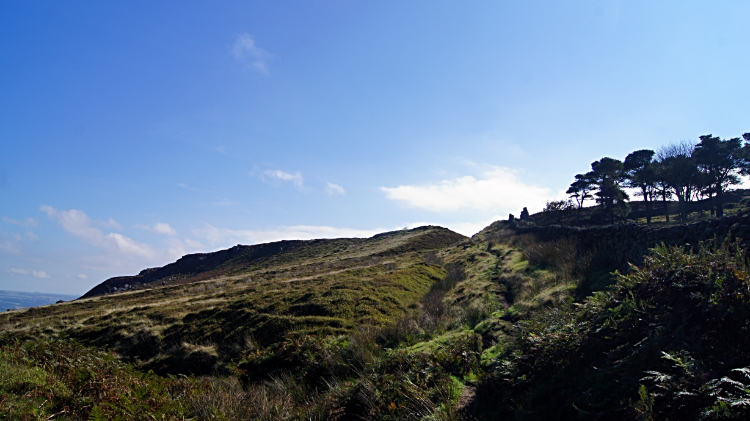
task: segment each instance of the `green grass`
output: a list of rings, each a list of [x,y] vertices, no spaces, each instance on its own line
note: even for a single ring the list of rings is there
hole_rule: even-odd
[[[741,350],[748,348],[748,270],[741,255],[726,249],[691,254],[678,250],[660,249],[649,265],[622,276],[592,263],[569,242],[542,243],[489,228],[471,240],[426,254],[389,237],[385,238],[399,252],[353,257],[341,263],[330,255],[325,265],[299,259],[294,266],[214,278],[203,282],[125,293],[0,315],[0,325],[7,337],[0,349],[0,391],[24,419],[43,419],[66,407],[71,409],[59,419],[117,419],[137,407],[168,419],[379,419],[383,420],[536,419],[643,419],[654,410],[660,419],[690,419],[742,415],[750,383],[750,363]],[[112,385],[113,394],[93,395],[89,381]],[[111,355],[56,338],[74,338],[86,344],[116,350]],[[90,373],[79,371],[65,359],[87,361]],[[475,390],[474,405],[459,410]]]
[[[95,351],[68,341],[31,341],[23,343],[10,341],[0,347],[0,419],[19,420],[59,419],[68,420],[87,418],[93,413],[112,420],[145,419],[152,416],[156,419],[177,420],[187,415],[187,409],[168,388],[169,381],[152,375],[141,373],[122,363],[110,354]]]
[[[152,369],[160,373],[208,374],[216,371],[228,373],[227,365],[250,346],[270,346],[292,336],[308,335],[333,336],[345,334],[364,324],[381,326],[404,315],[446,272],[438,266],[423,264],[422,252],[413,249],[446,240],[440,236],[451,234],[448,230],[422,229],[384,234],[368,240],[350,239],[322,241],[264,261],[262,269],[231,276],[224,275],[205,281],[107,295],[54,305],[0,314],[0,325],[4,334],[21,339],[50,338],[68,338],[114,351],[125,360],[145,369]],[[321,251],[331,251],[331,256],[321,256]]]

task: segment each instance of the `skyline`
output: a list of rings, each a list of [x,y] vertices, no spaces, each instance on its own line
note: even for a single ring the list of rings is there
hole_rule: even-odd
[[[225,2],[218,6],[193,2],[82,2],[10,1],[0,4],[0,120],[4,152],[0,157],[0,290],[81,294],[107,278],[167,264],[185,254],[278,240],[363,236],[426,224],[441,225],[468,236],[524,207],[538,212],[547,200],[562,199],[575,174],[587,172],[592,162],[606,156],[622,159],[630,152],[709,134],[729,139],[747,132],[750,31],[742,18],[750,13],[750,3],[728,1],[720,8],[705,4],[587,1],[574,5],[520,2],[456,4],[445,2],[375,3],[315,2],[265,3]]]

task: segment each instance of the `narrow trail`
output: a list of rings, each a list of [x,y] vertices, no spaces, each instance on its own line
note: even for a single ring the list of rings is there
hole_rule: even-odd
[[[462,390],[462,394],[458,401],[456,408],[456,411],[466,419],[470,419],[470,416],[473,411],[476,395],[476,386],[467,386]]]

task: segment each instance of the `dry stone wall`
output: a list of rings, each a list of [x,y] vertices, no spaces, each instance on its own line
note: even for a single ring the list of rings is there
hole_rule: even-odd
[[[721,242],[729,236],[730,242],[738,238],[746,246],[750,237],[750,214],[745,214],[705,220],[687,224],[664,227],[636,224],[625,224],[584,228],[567,226],[524,227],[510,223],[505,226],[514,230],[519,234],[534,234],[538,240],[545,241],[568,238],[577,240],[578,244],[585,249],[596,250],[597,254],[618,265],[623,267],[630,263],[640,265],[643,261],[643,256],[649,253],[649,249],[661,244],[682,246],[689,245],[695,247],[701,242],[715,238]]]

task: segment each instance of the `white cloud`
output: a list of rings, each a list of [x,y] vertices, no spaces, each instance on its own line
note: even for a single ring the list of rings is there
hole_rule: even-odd
[[[335,195],[343,195],[347,192],[345,190],[342,186],[332,183],[328,182],[326,185],[325,189],[326,193],[332,196]]]
[[[119,233],[113,233],[105,234],[99,229],[92,226],[92,220],[81,210],[72,209],[67,211],[59,210],[47,205],[42,205],[39,209],[47,214],[49,218],[57,221],[65,230],[84,241],[90,244],[107,250],[111,252],[116,252],[143,257],[153,257],[156,251],[149,245],[137,242]]]
[[[17,254],[21,253],[21,249],[20,245],[18,241],[5,235],[1,230],[0,233],[0,251]]]
[[[258,244],[283,240],[304,240],[326,238],[358,237],[367,238],[387,230],[381,229],[364,230],[323,226],[310,226],[304,225],[280,227],[275,229],[263,230],[235,230],[218,228],[206,223],[204,228],[192,231],[194,235],[212,246],[227,247],[237,244]]]
[[[161,223],[156,223],[152,225],[136,225],[136,229],[137,228],[153,232],[159,234],[170,236],[176,236],[178,232],[167,223],[163,223],[159,222]]]
[[[123,231],[123,227],[118,223],[111,217],[110,217],[108,221],[95,221],[96,224],[104,228],[108,228],[115,229],[119,231]]]
[[[209,251],[198,241],[194,239],[179,240],[176,236],[178,232],[167,223],[158,223],[138,227],[144,229],[148,229],[164,236],[162,244],[155,245],[138,242],[122,233],[108,232],[99,228],[102,223],[91,219],[84,211],[75,209],[67,210],[59,210],[44,204],[40,209],[47,214],[50,219],[55,221],[66,231],[82,241],[99,249],[92,253],[78,253],[78,262],[84,270],[90,270],[100,272],[106,272],[112,276],[137,272],[145,268],[168,264],[188,253],[200,251]],[[114,228],[115,224],[111,220],[104,223],[108,226]],[[44,277],[45,273],[37,272],[35,276]],[[77,278],[86,279],[84,274],[79,274]]]
[[[168,224],[166,223],[155,223],[153,226],[153,230],[158,233],[164,235],[173,236],[177,235],[177,231]]]
[[[254,39],[248,33],[243,33],[238,36],[234,44],[231,48],[231,52],[236,60],[261,73],[268,74],[268,70],[266,65],[266,61],[270,56],[270,54],[262,48],[258,47]]]
[[[48,276],[44,271],[38,271],[34,270],[30,272],[27,270],[16,268],[12,268],[6,271],[12,274],[24,275],[28,275],[31,273],[32,276],[39,278],[49,278],[49,274]]]
[[[29,241],[34,242],[38,241],[39,239],[39,237],[31,231],[28,231],[26,235]]]
[[[96,271],[106,271],[110,272],[115,271],[119,273],[137,272],[145,268],[166,265],[189,253],[214,251],[207,248],[198,241],[190,239],[181,240],[173,237],[169,237],[165,239],[165,243],[162,247],[147,246],[153,250],[153,255],[144,257],[136,254],[116,253],[112,251],[102,255],[90,255],[81,257],[81,262],[84,268]]]
[[[89,277],[85,274],[80,274],[78,275],[77,276],[77,277],[84,280],[88,278]]]
[[[296,189],[300,191],[304,191],[304,178],[300,172],[290,173],[280,170],[265,170],[262,177],[264,181],[269,181],[274,184],[278,184],[282,182],[289,182],[293,183]]]
[[[2,219],[3,221],[8,223],[25,227],[36,227],[39,225],[37,220],[33,218],[30,217],[23,220],[17,220],[4,216]]]
[[[494,169],[484,172],[482,177],[478,179],[472,176],[466,176],[451,180],[444,180],[436,184],[424,185],[403,185],[391,188],[381,187],[389,199],[403,202],[410,206],[432,211],[445,213],[466,210],[471,210],[496,213],[519,212],[524,207],[541,210],[546,202],[557,196],[549,188],[526,184],[510,169],[495,167]]]

